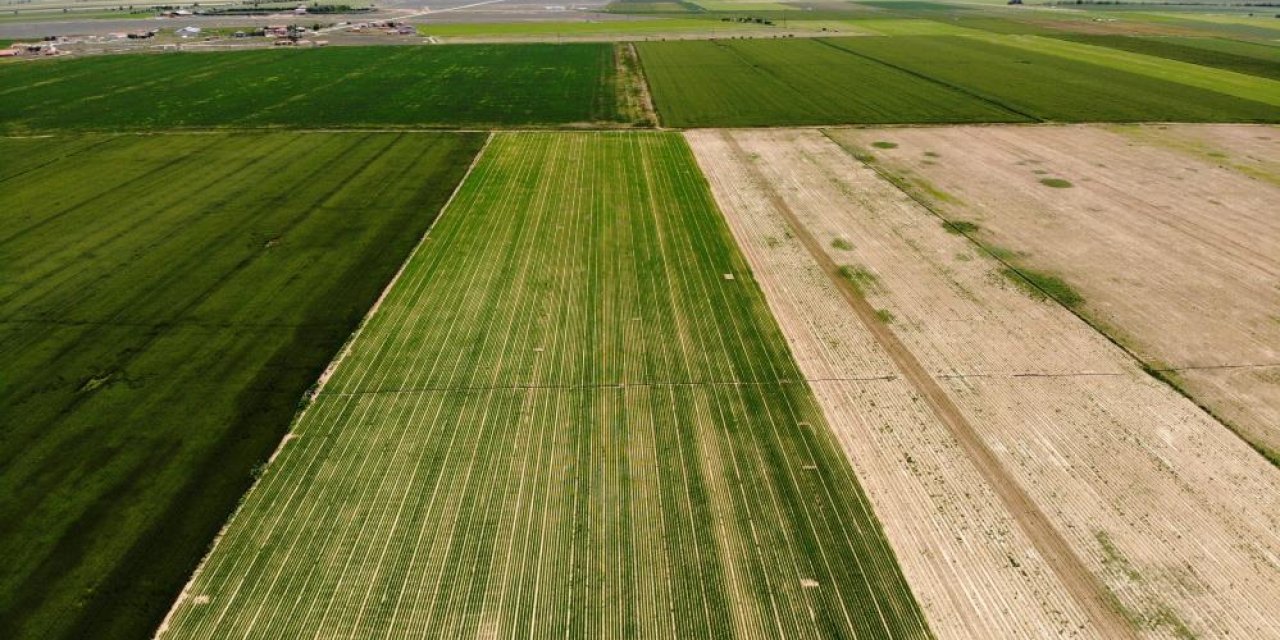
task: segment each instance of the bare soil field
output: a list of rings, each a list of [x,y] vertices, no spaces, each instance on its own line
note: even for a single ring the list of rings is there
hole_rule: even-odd
[[[1146,145],[1161,146],[1196,156],[1212,164],[1233,169],[1255,178],[1280,185],[1280,128],[1252,125],[1218,125],[1179,124],[1175,125],[1135,125],[1110,127],[1111,130]]]
[[[1082,301],[1077,307],[1097,326],[1177,385],[1274,460],[1280,460],[1280,221],[1280,129],[1258,126],[1163,125],[1138,127],[1002,127],[837,131],[832,137],[874,155],[878,166],[908,183],[941,214],[1016,265],[1062,279]]]
[[[796,357],[882,521],[904,572],[938,637],[1116,637],[1069,574],[1073,565],[1083,567],[1111,611],[1142,637],[1280,637],[1273,604],[1280,599],[1280,472],[1209,415],[1143,371],[1138,363],[1059,304],[1030,295],[1002,274],[1003,265],[960,234],[949,233],[935,215],[818,131],[695,131],[686,135]],[[878,335],[888,330],[964,417],[999,468],[986,468],[963,435],[941,418]],[[836,281],[818,266],[825,259],[840,264],[842,276],[876,312],[879,328],[855,316]],[[1056,557],[1052,539],[1035,531],[1036,513],[1022,512],[1006,496],[1021,491],[1069,548],[1070,558]],[[899,142],[898,130],[853,132],[867,146],[883,137]],[[826,257],[814,256],[805,239],[815,239]]]

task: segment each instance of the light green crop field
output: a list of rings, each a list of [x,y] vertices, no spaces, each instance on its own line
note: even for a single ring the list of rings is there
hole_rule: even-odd
[[[879,35],[890,36],[960,35],[972,35],[984,33],[979,30],[939,21],[920,19],[892,18],[874,18],[848,21],[853,25]]]
[[[1181,61],[1096,45],[1031,35],[1010,37],[983,36],[990,42],[1037,53],[1054,55],[1064,58],[1186,85],[1269,105],[1280,108],[1280,81]]]
[[[664,133],[513,133],[495,135],[460,190],[247,500],[160,635],[166,638],[289,637],[437,637],[704,638],[727,637],[919,638],[931,635],[847,461],[839,450],[681,136]]]

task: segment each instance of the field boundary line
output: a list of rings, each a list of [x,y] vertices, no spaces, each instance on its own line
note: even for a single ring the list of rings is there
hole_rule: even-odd
[[[946,88],[998,107],[1009,112],[1029,119],[1031,123],[1043,123],[1047,121],[1043,118],[1018,109],[987,96],[975,92],[971,90],[883,60],[864,53],[851,50],[832,43],[823,37],[814,40],[825,46],[856,57],[861,58]]]
[[[972,232],[967,232],[954,225],[952,220],[925,198],[901,186],[893,174],[876,163],[859,160],[853,151],[831,136],[827,129],[823,129],[823,135],[839,146],[849,155],[869,168],[899,191],[937,218],[953,232],[963,237],[983,254],[996,261],[1019,279],[1021,283],[1035,290],[1076,317],[1133,360],[1143,372],[1171,389],[1190,402],[1234,435],[1275,467],[1280,468],[1280,451],[1273,451],[1248,439],[1229,421],[1183,388],[1169,375],[1185,371],[1247,369],[1261,369],[1277,367],[1280,363],[1246,363],[1242,364],[1170,366],[1160,367],[1148,361],[1113,335],[1102,325],[1077,308],[1064,303],[1052,293],[1044,289],[1020,268],[1000,256],[985,244],[974,237]]]
[[[635,56],[640,75],[644,82],[647,104],[654,118],[653,123],[653,129],[660,131],[673,130],[664,126],[662,112],[660,108],[650,80],[650,73],[646,66],[644,55],[640,53],[643,47],[635,47],[635,41],[630,43],[635,52]]]
[[[745,151],[731,133],[723,132],[723,139],[765,195],[775,211],[781,216],[865,328],[885,351],[910,384],[925,400],[941,423],[947,428],[1043,558],[1096,627],[1108,638],[1138,638],[1132,626],[1112,605],[1105,585],[1090,572],[1044,513],[1010,474],[959,408],[888,325],[878,319],[874,307],[839,272],[839,268],[756,164],[749,161]]]
[[[291,422],[290,427],[266,462],[267,467],[277,458],[289,441],[297,437],[294,430],[311,408],[328,381],[341,363],[351,352],[354,344],[426,241],[439,221],[445,214],[474,169],[489,147],[494,136],[494,132],[489,132],[482,146],[477,151],[449,197],[441,207],[438,213],[352,333],[319,377],[313,389],[308,391],[304,397],[306,402],[302,409],[298,411]],[[203,571],[210,557],[245,504],[247,497],[257,490],[266,474],[264,472],[243,495],[238,506],[226,520],[204,555],[152,636],[157,639],[166,632],[175,614],[189,596],[192,587]]]
[[[635,42],[620,42],[614,44],[626,49],[628,56],[635,61],[636,74],[640,82],[639,86],[641,92],[639,97],[644,114],[651,118],[652,127],[657,130],[664,130],[653,96],[652,88],[649,81],[649,75],[644,66],[639,49],[635,46]]]

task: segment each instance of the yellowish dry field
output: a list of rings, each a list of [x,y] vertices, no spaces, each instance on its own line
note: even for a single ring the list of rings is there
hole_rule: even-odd
[[[1033,298],[1001,274],[1001,265],[964,237],[945,230],[937,217],[818,131],[699,131],[686,134],[755,276],[882,521],[909,582],[938,637],[1116,637],[1115,621],[1144,637],[1280,637],[1274,606],[1280,595],[1280,472],[1197,406],[1145,373],[1134,359],[1055,302]],[[871,323],[854,313],[841,291],[851,289],[878,311]],[[970,433],[945,418],[929,388],[940,388]],[[900,143],[899,130],[850,133],[868,144],[882,135]],[[843,264],[844,285],[819,267],[823,261]],[[903,363],[917,362],[928,380],[920,382]],[[1095,609],[1100,598],[1114,617]],[[1016,501],[1018,494],[1030,499],[1030,510]]]
[[[969,127],[832,132],[837,139],[873,154],[882,169],[916,183],[921,196],[950,220],[976,223],[975,239],[1004,251],[1012,263],[1062,278],[1083,298],[1082,312],[1153,368],[1158,369],[1259,448],[1280,461],[1280,215],[1280,130],[1270,126],[1168,126],[1132,127]],[[1063,179],[1072,186],[1056,189],[1041,183],[1047,179]],[[897,144],[891,149],[875,148],[876,142]]]

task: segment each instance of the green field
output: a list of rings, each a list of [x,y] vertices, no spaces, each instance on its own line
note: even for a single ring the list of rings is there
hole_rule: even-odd
[[[0,490],[0,638],[139,638],[150,634],[252,480],[252,470],[279,442],[303,397],[434,218],[484,138],[470,134],[330,134],[269,133],[248,135],[66,136],[0,142],[0,357],[5,363],[0,386]]]
[[[163,637],[408,637],[428,628],[435,637],[707,638],[730,637],[916,638],[930,635],[870,508],[797,367],[681,136],[663,133],[497,134],[461,190],[306,414],[194,581]]]
[[[106,130],[228,126],[321,128],[342,127],[469,126],[559,124],[618,120],[614,50],[610,44],[579,44],[461,45],[446,47],[351,47],[293,51],[261,50],[247,52],[110,56],[36,62],[0,68],[0,133],[57,129]]]
[[[1272,79],[1280,81],[1280,48],[1261,44],[1217,38],[1172,37],[1141,37],[1066,35],[1056,37],[1086,44],[1101,46],[1154,56]]]
[[[1052,55],[1098,66],[1206,90],[1271,106],[1270,120],[1280,117],[1280,81],[1159,57],[1066,40],[1032,36],[1010,38],[1000,38],[1000,44],[1026,51]],[[1232,120],[1244,118],[1244,114],[1237,114]]]
[[[1007,122],[1028,120],[999,106],[932,81],[860,57],[818,41],[799,39],[791,40],[750,40],[643,43],[638,46],[657,109],[666,125],[679,127],[793,125],[851,123],[958,122]],[[895,38],[858,38],[893,43]]]
[[[1155,76],[1036,51],[1044,41],[1069,46],[1084,46],[1046,38],[1028,37],[989,39],[943,36],[937,37],[859,38],[831,39],[830,44],[950,86],[1038,119],[1065,122],[1187,121],[1192,122],[1279,122],[1280,110],[1275,106]],[[1262,78],[1251,88],[1264,97],[1270,90]],[[1186,82],[1199,82],[1203,78],[1188,78]],[[1207,68],[1197,68],[1205,72],[1217,72]]]

